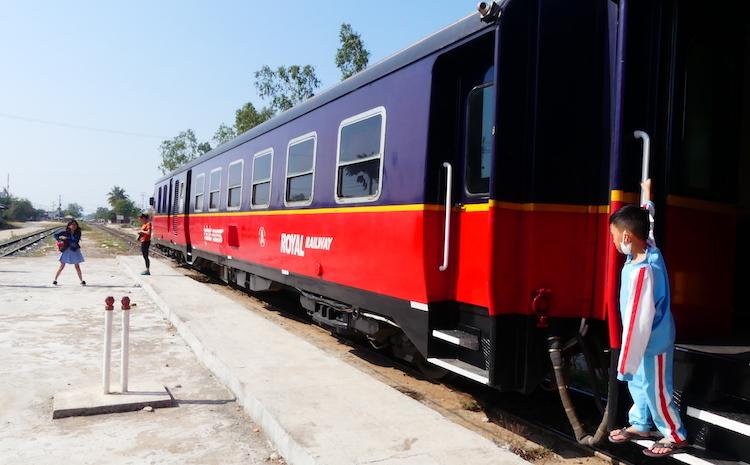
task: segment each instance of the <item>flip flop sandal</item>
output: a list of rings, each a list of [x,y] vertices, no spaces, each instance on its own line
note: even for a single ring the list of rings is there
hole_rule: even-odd
[[[627,430],[628,426],[611,431],[609,435],[609,441],[612,443],[622,443],[627,442],[633,439],[648,439],[653,436],[649,433],[637,433]],[[612,436],[621,436],[623,439],[616,439]]]
[[[672,442],[655,442],[649,449],[645,449],[642,451],[644,455],[651,457],[662,457],[675,454],[680,453],[682,449],[686,448],[688,445],[688,441],[686,440],[678,443]],[[661,453],[657,453],[653,450],[657,448],[666,449],[668,451]]]

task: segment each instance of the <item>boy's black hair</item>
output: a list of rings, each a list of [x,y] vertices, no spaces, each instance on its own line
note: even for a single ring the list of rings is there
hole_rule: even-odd
[[[650,225],[649,214],[646,209],[633,205],[625,205],[610,216],[610,224],[615,226],[620,230],[627,230],[640,239],[644,241],[648,239]]]
[[[149,218],[149,216],[147,214],[143,213],[138,217],[146,220],[150,219]]]

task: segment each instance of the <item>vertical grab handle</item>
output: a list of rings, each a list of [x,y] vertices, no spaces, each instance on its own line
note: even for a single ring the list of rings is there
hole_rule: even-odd
[[[649,176],[650,147],[650,137],[645,131],[637,130],[634,133],[634,138],[643,140],[642,163],[642,173],[641,180],[642,182],[647,180]],[[645,194],[642,189],[641,193],[640,204],[642,205],[646,203]]]
[[[444,247],[443,248],[443,262],[439,267],[439,271],[444,271],[447,269],[449,260],[450,225],[452,201],[451,195],[452,193],[452,165],[444,161],[443,166],[446,170],[446,188],[445,211]]]

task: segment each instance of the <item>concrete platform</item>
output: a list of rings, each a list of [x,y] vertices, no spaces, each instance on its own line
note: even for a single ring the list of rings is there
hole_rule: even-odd
[[[149,406],[155,409],[175,406],[175,401],[166,388],[160,385],[146,386],[136,386],[125,393],[119,392],[104,394],[101,384],[77,389],[63,391],[55,394],[53,404],[53,419],[58,419],[75,416],[82,416],[137,411]]]
[[[134,279],[140,282],[201,360],[235,395],[245,410],[263,429],[274,445],[290,464],[319,464],[444,465],[455,464],[490,465],[527,463],[518,456],[471,431],[448,420],[435,411],[347,364],[328,355],[316,347],[246,309],[207,286],[182,275],[159,259],[152,260],[151,276],[139,276],[143,260],[139,257],[121,257],[117,259]]]

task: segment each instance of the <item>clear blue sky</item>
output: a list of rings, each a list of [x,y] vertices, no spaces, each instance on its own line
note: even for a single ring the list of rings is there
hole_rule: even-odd
[[[428,2],[382,1],[210,2],[187,1],[71,2],[46,1],[30,2],[3,0],[0,20],[0,184],[4,187],[9,173],[11,194],[31,200],[37,208],[49,209],[61,194],[63,207],[72,201],[81,204],[87,213],[106,205],[106,194],[113,185],[120,185],[139,206],[142,192],[148,198],[159,175],[159,142],[191,127],[201,141],[211,139],[219,123],[233,124],[235,110],[247,101],[262,105],[253,86],[253,73],[263,65],[311,64],[315,67],[324,89],[338,83],[340,74],[334,63],[340,23],[348,22],[361,34],[371,54],[371,65],[474,11],[476,1],[441,0]]]

